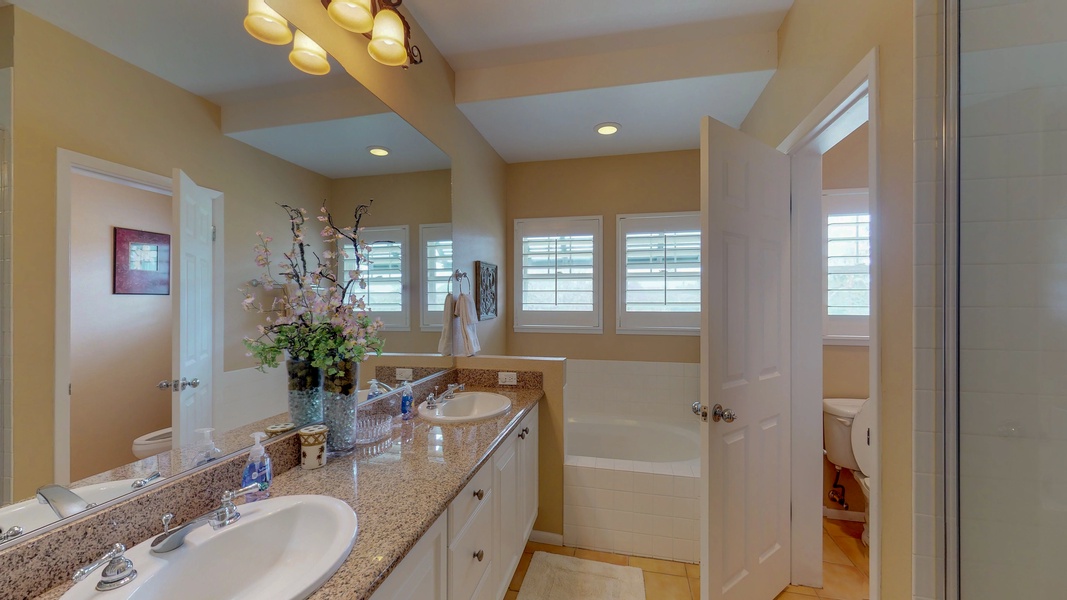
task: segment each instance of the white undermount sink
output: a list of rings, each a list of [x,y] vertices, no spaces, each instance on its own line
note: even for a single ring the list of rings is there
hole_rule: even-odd
[[[452,399],[440,399],[435,409],[428,408],[425,402],[419,405],[418,410],[419,416],[433,423],[450,424],[455,424],[498,416],[508,411],[512,405],[510,399],[497,393],[475,391],[456,393]]]
[[[29,532],[54,522],[60,519],[49,505],[39,503],[36,499],[31,499],[0,508],[0,530],[6,531],[12,527],[17,526],[22,528],[24,532]],[[138,479],[126,479],[109,482],[83,486],[70,489],[76,494],[91,504],[100,504],[137,490],[132,486]],[[152,485],[164,480],[162,478],[151,481],[148,485]]]
[[[206,524],[190,532],[183,545],[168,553],[154,554],[150,552],[151,538],[125,552],[138,572],[137,578],[125,586],[106,592],[97,592],[95,587],[100,578],[98,571],[73,587],[63,596],[63,600],[116,600],[214,598],[241,599],[304,599],[319,588],[334,574],[350,553],[357,534],[357,518],[352,509],[340,499],[315,495],[296,495],[269,499],[237,506],[242,517],[236,522],[215,531]]]

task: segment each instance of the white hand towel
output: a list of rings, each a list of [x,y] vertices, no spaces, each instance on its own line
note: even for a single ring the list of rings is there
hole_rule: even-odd
[[[453,353],[453,327],[455,319],[454,316],[454,298],[450,292],[446,297],[443,309],[442,333],[439,341],[438,352],[444,356],[451,356]]]
[[[472,356],[480,351],[480,344],[477,334],[477,317],[473,300],[470,295],[461,293],[456,302],[456,313],[459,320],[458,327],[462,336],[462,344],[455,349],[455,355],[464,356]]]

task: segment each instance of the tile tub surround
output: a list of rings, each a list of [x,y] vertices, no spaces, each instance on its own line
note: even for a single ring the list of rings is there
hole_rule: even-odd
[[[344,500],[357,512],[359,532],[351,554],[335,575],[311,597],[316,600],[368,598],[443,511],[502,440],[543,396],[541,390],[482,389],[507,395],[513,402],[514,409],[501,417],[464,425],[436,426],[417,419],[407,422],[395,421],[392,448],[378,456],[358,460],[351,456],[332,459],[325,467],[310,471],[294,469],[276,475],[271,489],[273,497],[298,494],[324,494]],[[44,600],[56,600],[71,586],[67,581],[40,597]],[[377,409],[389,411],[390,403],[383,403]],[[150,533],[130,541],[137,543],[148,537]],[[238,479],[241,461],[233,475]]]
[[[609,414],[628,417],[661,416],[683,419],[690,417],[691,404],[699,398],[700,363],[685,363],[626,361],[567,360],[567,382],[564,399],[565,412],[569,416],[576,414]]]

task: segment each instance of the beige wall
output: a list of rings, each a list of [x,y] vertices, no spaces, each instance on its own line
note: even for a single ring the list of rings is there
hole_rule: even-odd
[[[881,406],[880,414],[882,506],[882,564],[881,592],[883,599],[911,597],[912,415],[912,334],[913,60],[913,3],[900,1],[855,0],[797,0],[779,30],[779,67],[741,128],[776,147],[872,48],[878,48],[880,130],[878,134],[879,165],[877,234],[893,243],[877,246],[875,259],[880,266],[880,311],[878,324],[880,338]]]
[[[423,280],[420,262],[421,251],[419,233],[419,224],[446,223],[451,222],[451,170],[438,170],[422,172],[341,179],[333,182],[328,206],[336,217],[350,216],[360,204],[366,204],[371,197],[375,200],[370,214],[360,223],[366,227],[407,225],[409,229],[407,264],[410,276],[405,294],[411,311],[409,332],[387,330],[385,350],[389,352],[428,353],[436,352],[441,331],[422,331],[420,327],[420,312],[423,302]]]
[[[523,356],[543,356],[564,355],[571,359],[660,361],[669,362],[700,362],[699,336],[616,335],[616,214],[682,211],[699,211],[699,150],[685,151],[513,164],[507,167],[507,259],[505,268],[510,282],[514,276],[514,219],[527,218],[600,215],[603,219],[603,334],[516,333],[513,329],[513,314],[509,311],[507,317],[508,354]]]
[[[452,214],[455,266],[471,274],[476,260],[503,265],[505,258],[505,163],[454,103],[455,74],[415,20],[408,17],[412,30],[412,39],[418,40],[424,62],[406,70],[384,66],[371,59],[366,50],[367,39],[337,27],[318,3],[299,0],[269,0],[269,4],[316,41],[358,81],[452,158]],[[483,354],[504,354],[506,350],[505,315],[508,309],[508,281],[502,268],[499,283],[499,318],[477,323]]]
[[[224,136],[219,132],[219,107],[122,61],[17,8],[15,12],[14,72],[13,249],[13,317],[19,325],[13,333],[14,469],[15,497],[25,497],[53,477],[53,390],[55,287],[50,266],[55,263],[56,175],[56,148],[64,148],[169,177],[174,167],[181,167],[199,184],[225,193],[225,254],[226,258],[225,369],[230,370],[251,366],[240,340],[258,324],[258,315],[242,312],[237,287],[258,275],[251,250],[257,228],[284,240],[287,222],[276,202],[286,202],[316,208],[329,193],[329,180]]]
[[[113,227],[119,227],[171,234],[171,197],[81,175],[71,176],[72,199],[71,258],[71,423],[71,477],[73,481],[134,461],[130,445],[136,436],[170,426],[171,414],[171,394],[156,390],[156,383],[171,376],[171,295],[113,295]]]
[[[863,188],[868,187],[868,164],[869,124],[864,124],[828,151],[823,156],[823,189],[840,189]]]

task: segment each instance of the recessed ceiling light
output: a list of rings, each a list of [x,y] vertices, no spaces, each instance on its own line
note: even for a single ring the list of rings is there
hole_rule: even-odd
[[[367,149],[369,153],[375,156],[383,157],[389,155],[390,151],[388,148],[380,146],[369,146]]]
[[[613,122],[607,122],[596,125],[596,129],[597,133],[607,136],[616,134],[621,128],[620,124]]]

